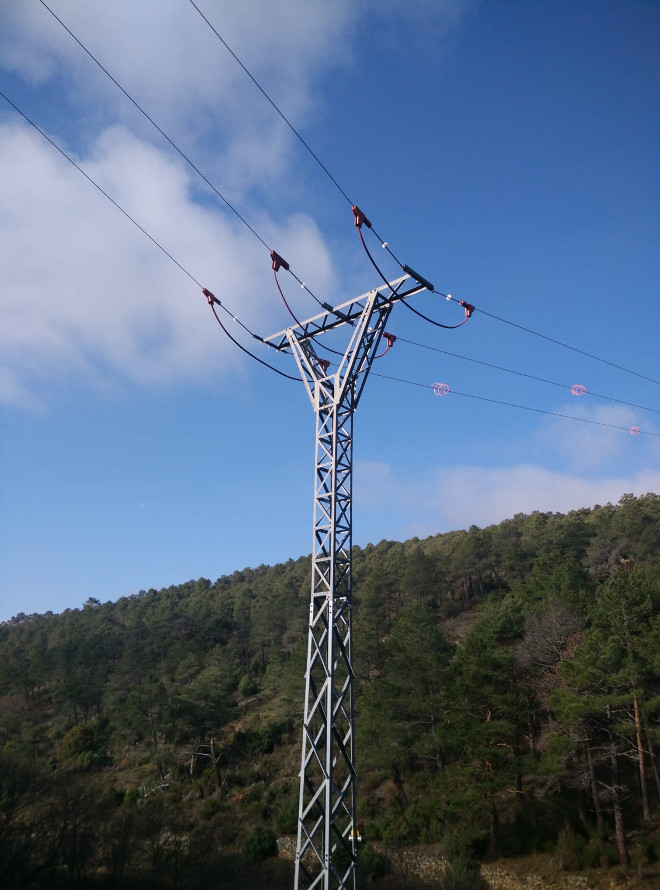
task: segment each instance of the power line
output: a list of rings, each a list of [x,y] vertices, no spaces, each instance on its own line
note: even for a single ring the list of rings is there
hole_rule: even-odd
[[[660,381],[618,364],[548,336],[479,308],[475,307],[476,310],[484,315],[550,342],[607,365],[616,369],[653,383],[660,385]]]
[[[155,122],[105,68],[43,0],[39,0],[42,4],[89,56],[106,74],[133,104],[180,155],[198,174],[235,215],[270,252],[271,248],[257,232],[185,154]],[[190,3],[218,39],[324,172],[352,207],[355,213],[357,209],[346,192],[295,127],[224,39],[207,17],[193,0],[189,0]],[[489,317],[616,369],[653,383],[660,385],[660,381],[529,328],[496,315],[478,307],[471,308]],[[399,266],[406,272],[411,271],[393,254],[386,241],[382,240],[369,221],[363,216],[364,221]],[[291,269],[287,269],[303,289],[307,291],[320,306],[324,305]],[[434,321],[408,305],[408,308],[430,323],[440,327],[450,327]],[[382,278],[386,280],[368,250],[358,227],[363,245],[372,263]],[[436,290],[431,286],[432,292],[453,301],[452,296]]]
[[[553,338],[479,308],[463,300],[456,300],[452,295],[438,291],[432,283],[417,273],[407,265],[394,258],[405,273],[410,275],[434,294],[444,297],[447,301],[458,302],[465,310],[465,318],[460,324],[449,326],[436,321],[430,318],[405,302],[406,308],[427,322],[437,327],[451,330],[460,327],[477,311],[487,316],[572,351],[640,378],[660,385],[659,381],[635,371]],[[383,281],[387,284],[387,279],[372,255],[367,246],[362,233],[362,225],[373,231],[372,224],[362,211],[355,204],[353,208],[354,220],[361,243],[372,265]],[[386,241],[382,246],[387,247]]]
[[[107,76],[132,104],[142,114],[181,157],[200,177],[214,193],[272,255],[273,253],[270,247],[256,230],[182,150],[178,146],[116,79],[71,30],[55,13],[44,0],[38,0],[89,57]],[[304,290],[323,308],[328,308],[310,289],[287,264],[286,269]]]
[[[0,96],[58,152],[64,158],[80,173],[137,228],[169,259],[191,280],[202,289],[201,283],[180,263],[145,229],[122,207],[58,145],[4,93],[0,89]]]
[[[464,319],[460,323],[453,325],[447,325],[434,320],[425,315],[408,303],[404,303],[407,309],[408,309],[423,320],[432,325],[447,330],[454,330],[464,325],[471,316],[472,312],[466,312]]]
[[[141,232],[173,263],[193,282],[206,294],[206,290],[200,282],[139,223],[88,174],[5,94],[0,89],[0,96],[64,158],[119,211]],[[218,317],[213,304],[212,305],[213,311],[221,327],[232,342],[253,359],[284,377],[297,381],[299,379],[286,374],[258,357],[241,345],[227,330]],[[249,334],[258,341],[263,342],[262,338],[252,332],[218,300],[214,298],[216,304],[222,306],[220,307]]]
[[[365,225],[368,229],[372,229],[372,224],[362,211],[355,204],[352,208],[354,216],[354,221],[360,241],[367,256],[379,276],[387,286],[391,288],[388,280],[380,268],[367,246],[362,233],[362,225]],[[427,322],[437,327],[447,330],[454,330],[465,324],[472,314],[474,307],[460,300],[460,304],[465,308],[465,317],[461,323],[454,325],[447,325],[431,319],[404,301],[406,308]],[[407,265],[399,263],[403,271],[432,293],[437,293],[430,282]]]
[[[485,315],[560,346],[638,377],[660,385],[659,381],[620,365],[607,360],[521,325],[478,308],[464,300],[457,300],[450,294],[446,294],[435,289],[431,282],[425,279],[406,264],[401,264],[399,260],[394,257],[397,263],[401,266],[402,270],[413,277],[431,292],[450,301],[459,303],[465,310],[465,318],[460,324],[452,326],[442,324],[430,318],[406,303],[407,308],[427,322],[437,327],[448,329],[455,329],[465,323],[474,313],[475,309]],[[362,225],[373,231],[372,223],[357,206],[353,205],[354,222],[362,245],[372,265],[383,281],[387,284],[387,279],[367,247],[362,231]],[[387,243],[383,242],[382,246],[386,249]]]
[[[274,367],[249,351],[238,341],[232,336],[222,322],[215,308],[215,304],[222,306],[219,300],[206,289],[203,289],[204,294],[207,298],[217,322],[223,331],[227,336],[239,349],[262,365],[274,371],[284,378],[298,382],[301,382],[299,377],[294,377]]]
[[[327,167],[275,102],[224,39],[207,17],[193,0],[189,0],[190,3],[218,39],[269,103],[299,141],[350,205],[354,207],[353,201]],[[387,241],[382,240],[370,223],[369,227],[384,248],[402,269],[403,265],[389,247]]]
[[[343,195],[352,205],[361,240],[369,259],[380,276],[387,281],[369,251],[362,236],[360,226],[363,221],[405,272],[424,282],[433,293],[459,303],[466,308],[466,321],[468,317],[468,305],[471,313],[475,311],[525,332],[639,378],[660,385],[660,381],[636,371],[494,314],[478,307],[474,307],[462,300],[457,301],[450,295],[436,290],[430,283],[425,281],[406,265],[401,263],[373,228],[371,223],[351,201],[346,193],[308,144],[227,43],[193,0],[188,0],[191,4],[236,61]],[[271,254],[271,248],[261,236],[183,151],[174,142],[56,14],[44,0],[38,0],[72,38],[173,148],[200,177],[216,195],[248,229]],[[287,270],[307,293],[323,308],[328,308],[287,265]],[[435,326],[450,329],[461,325],[449,326],[437,322],[408,305],[411,311]],[[122,208],[117,207],[136,225],[141,228]],[[47,140],[63,153],[43,132],[39,130]],[[97,184],[93,183],[108,199],[112,200]],[[160,244],[154,241],[161,250],[166,253]],[[64,155],[72,163],[77,166],[68,156]],[[141,229],[150,238],[149,233]],[[175,258],[169,257],[178,264]]]
[[[272,255],[274,251],[254,228],[186,154],[131,95],[50,7],[44,0],[38,0],[42,5],[64,29],[69,35],[145,118],[180,156],[200,177],[214,193]],[[301,141],[345,196],[350,201],[339,185],[302,137],[265,92],[193,1],[189,0],[192,4],[227,49]],[[285,268],[305,291],[323,308],[327,308],[289,266],[287,263]]]
[[[656,433],[644,430],[637,427],[627,427],[586,418],[578,417],[535,407],[518,404],[454,390],[448,388],[442,395],[451,394],[499,405],[581,422],[628,432],[634,435],[644,435],[660,437],[660,433]],[[428,384],[397,377],[376,372],[372,372],[374,376],[408,385],[434,390],[434,384]]]
[[[193,275],[87,173],[0,89],[0,96],[93,186],[195,284],[206,294],[210,294]],[[580,422],[638,434],[660,437],[660,434],[644,430],[637,427],[627,428],[622,426],[533,407],[463,392],[451,390],[452,394],[481,401]],[[216,320],[226,335],[239,349],[259,363],[287,379],[296,381],[300,379],[285,373],[256,356],[239,343],[228,331],[217,314],[214,303],[218,305],[252,337],[262,342],[262,338],[252,332],[226,307],[210,293],[213,299],[209,300]],[[479,360],[473,359],[399,337],[402,342],[511,373],[526,377],[557,386],[564,385],[525,373],[519,372]],[[375,376],[408,385],[433,389],[432,385],[384,374],[373,372]],[[593,392],[593,395],[629,406],[657,412],[657,409],[636,405]],[[576,348],[575,351],[609,364],[613,364]],[[566,345],[533,331],[528,331],[563,346]],[[618,369],[636,373],[615,365]],[[529,330],[511,322],[506,323]],[[501,321],[507,320],[492,316]],[[648,378],[652,382],[658,382]]]
[[[428,350],[493,369],[537,381],[563,389],[571,389],[573,385],[564,384],[528,373],[508,368],[478,359],[458,354],[429,345],[420,343],[397,336],[398,341],[420,348]],[[589,395],[626,406],[656,413],[660,413],[660,409],[629,402],[621,399],[595,392],[589,389],[579,395]]]
[[[188,0],[218,39],[285,123],[341,194],[354,209],[355,205],[347,193],[296,128],[281,110],[275,102],[224,39],[218,31],[193,0]],[[387,241],[383,240],[369,223],[369,227],[396,263],[403,269],[403,265],[390,248]]]
[[[435,289],[431,283],[426,281],[409,267],[405,265],[401,267],[418,280],[426,284],[428,289],[433,293],[444,298],[449,301],[456,302],[465,308],[466,316],[462,324],[476,311],[491,318],[538,337],[554,344],[642,379],[660,385],[660,381],[618,364],[578,348],[519,324],[503,318],[471,304],[463,300],[457,300],[450,294],[446,294]],[[426,321],[438,327],[445,328],[459,327],[462,325],[450,326],[444,325],[429,318],[409,305],[405,304],[410,310]],[[372,263],[382,277],[383,275],[366,247],[365,243],[358,225],[362,243]],[[605,395],[600,398],[610,398]],[[369,222],[364,218],[365,223]]]
[[[459,327],[467,321],[476,310],[487,316],[567,349],[643,379],[660,385],[659,381],[620,365],[541,333],[478,308],[464,300],[456,300],[452,295],[438,291],[432,283],[417,273],[406,264],[402,264],[395,258],[396,262],[400,265],[403,271],[410,275],[434,294],[444,297],[447,301],[458,302],[465,310],[465,318],[460,324],[452,326],[442,324],[430,318],[406,303],[407,308],[427,322],[437,327],[448,329],[453,329]],[[362,225],[373,231],[371,222],[357,206],[353,205],[354,222],[362,245],[372,265],[384,282],[387,283],[387,279],[367,247],[362,231]],[[386,241],[382,246],[387,247]]]
[[[345,191],[298,131],[280,109],[274,101],[255,78],[209,20],[204,14],[193,0],[188,0],[191,4],[219,40],[266,99],[308,152],[314,159],[347,201],[352,205],[353,203]]]
[[[55,13],[44,0],[38,0],[42,5],[65,30],[89,57],[108,77],[141,114],[145,117],[170,145],[202,179],[221,200],[264,246],[270,251],[270,247],[254,228],[250,224],[194,163],[174,142],[142,107],[126,90]]]

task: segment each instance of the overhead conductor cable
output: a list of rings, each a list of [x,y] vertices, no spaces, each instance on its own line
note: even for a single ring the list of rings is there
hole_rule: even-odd
[[[48,5],[44,0],[38,0],[42,5],[64,29],[86,54],[92,60],[135,107],[214,193],[265,248],[272,254],[273,252],[267,243],[256,230],[236,208],[168,135],[132,96],[128,92]],[[331,308],[326,304],[321,302],[310,289],[295,273],[286,263],[285,268],[307,293],[321,306],[326,309]]]
[[[587,418],[574,416],[535,407],[508,402],[474,394],[459,391],[452,389],[446,384],[435,383],[431,384],[418,382],[373,371],[371,375],[404,384],[431,390],[436,395],[443,396],[451,394],[503,406],[557,417],[627,432],[634,436],[645,435],[660,438],[660,433],[640,429],[638,426],[627,427]]]
[[[424,279],[396,257],[386,242],[381,239],[369,220],[362,214],[363,220],[402,270],[409,274],[433,292],[456,302],[464,307],[467,314],[461,325],[476,311],[501,322],[632,375],[659,385],[659,380],[590,353],[474,306],[462,300],[456,300],[451,295],[438,292]],[[269,246],[258,233],[224,196],[129,94],[55,13],[44,0],[40,0],[41,4],[56,20],[134,105],[237,217],[270,252]],[[338,182],[291,123],[193,1],[189,0],[191,4],[272,106],[349,203],[356,211],[356,207]],[[327,311],[332,311],[332,307],[318,299],[301,279],[289,268],[289,272],[320,306]],[[453,329],[459,326],[444,325],[429,318],[404,301],[409,310],[433,325],[446,329]],[[372,263],[381,277],[385,279],[366,246],[360,232],[362,243]],[[64,154],[44,133],[26,117],[29,122],[59,151]],[[4,94],[0,94],[21,114],[25,116]],[[129,215],[120,207],[116,205],[129,219]],[[102,192],[99,185],[92,183]],[[141,229],[150,238],[149,233]],[[170,257],[178,266],[177,261]]]
[[[140,231],[172,262],[194,283],[200,288],[208,300],[210,292],[205,289],[193,274],[189,271],[133,217],[88,174],[5,94],[0,89],[0,96],[66,160],[120,212]],[[213,303],[210,301],[217,320],[223,330],[227,335],[241,350],[264,366],[269,368],[284,377],[299,382],[299,378],[288,375],[254,355],[233,338],[222,323],[217,314]],[[246,332],[259,341],[263,342],[262,338],[252,332],[235,316],[213,296],[213,301],[222,307]]]
[[[248,350],[238,341],[232,336],[223,324],[215,308],[216,304],[222,307],[221,301],[216,298],[212,292],[205,288],[202,288],[202,292],[210,306],[217,321],[221,328],[227,336],[238,348],[256,361],[283,377],[297,382],[301,382],[300,377],[294,377],[285,373],[259,358]],[[251,334],[255,338],[261,340],[256,334]]]
[[[356,206],[336,179],[285,115],[270,96],[199,8],[193,0],[188,0],[191,4],[231,55],[316,162],[342,195],[355,210]],[[646,380],[660,385],[660,381],[594,355],[493,314],[473,306],[459,299],[459,303],[467,311],[463,324],[474,311],[478,311],[492,318],[576,352]],[[390,248],[388,242],[382,239],[369,221],[368,226],[381,243],[382,248],[386,250],[394,260],[404,271],[411,272],[395,255]],[[441,327],[452,327],[440,325],[408,306],[413,311],[431,323]],[[451,295],[445,294],[430,288],[433,292],[450,300],[454,299]],[[380,275],[381,274],[372,257],[369,257]],[[362,214],[365,222],[366,217]]]
[[[357,206],[353,204],[354,223],[363,247],[370,261],[377,272],[386,285],[390,286],[389,282],[377,264],[367,246],[362,233],[362,224],[372,230],[371,222]],[[451,330],[461,327],[472,315],[474,307],[464,301],[458,301],[465,310],[465,318],[458,325],[446,325],[431,319],[412,307],[404,299],[403,304],[410,310],[426,321],[440,328]],[[438,293],[430,282],[406,264],[399,263],[403,271],[432,293]],[[447,297],[444,293],[439,295]]]

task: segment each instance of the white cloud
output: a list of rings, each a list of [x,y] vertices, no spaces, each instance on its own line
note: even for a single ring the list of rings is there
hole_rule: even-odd
[[[623,431],[640,424],[639,417],[631,407],[620,405],[581,403],[561,406],[555,410],[559,413],[578,418],[585,422],[568,423],[564,418],[548,417],[543,420],[538,430],[532,437],[532,444],[547,454],[549,449],[573,470],[589,471],[602,467],[623,454],[628,443]],[[646,430],[652,428],[646,419],[642,424]]]
[[[284,171],[295,137],[192,5],[181,0],[84,0],[60,0],[47,4],[70,31],[181,148],[201,152],[209,164],[215,159],[214,173],[224,173],[223,187],[235,196],[256,182],[263,184]],[[392,30],[401,46],[403,25],[407,25],[406,38],[436,30],[441,37],[474,5],[472,0],[419,0],[405,4],[375,0],[251,0],[246,4],[228,0],[198,0],[197,7],[298,130],[307,130],[318,106],[317,82],[333,68],[350,64],[359,26],[364,26],[372,36]],[[82,120],[107,122],[108,115],[132,127],[144,126],[149,138],[160,139],[75,40],[38,0],[5,0],[0,38],[0,66],[12,70],[36,86],[56,85],[58,103],[65,95]]]
[[[361,481],[356,487],[356,509],[364,532],[359,530],[360,540],[385,538],[405,539],[414,535],[421,537],[443,531],[468,527],[473,524],[483,527],[520,513],[530,513],[536,510],[564,513],[573,509],[618,501],[622,494],[629,492],[639,495],[649,492],[660,492],[660,469],[644,469],[630,475],[604,476],[589,479],[569,473],[555,472],[529,463],[510,467],[490,468],[459,465],[430,470],[426,474],[414,477],[399,475],[386,463],[362,461],[358,465],[355,476]]]
[[[202,150],[207,162],[215,158],[215,172],[224,171],[224,187],[232,193],[275,175],[283,168],[291,140],[282,121],[191,4],[175,0],[116,0],[110,4],[102,0],[61,0],[51,8],[76,37],[148,114],[185,150]],[[198,6],[277,104],[296,122],[312,112],[313,78],[348,58],[350,28],[356,17],[356,5],[348,0],[311,4],[303,0],[254,0],[240,5],[230,0],[214,3],[199,1]],[[41,3],[10,0],[0,42],[0,64],[39,86],[48,87],[51,80],[59,92],[57,103],[65,96],[82,120],[104,122],[109,116],[133,127],[142,127],[150,139],[161,140],[146,124],[134,107]]]
[[[216,368],[234,366],[244,360],[218,328],[199,289],[174,264],[37,135],[20,126],[0,125],[0,166],[14,173],[5,180],[0,217],[0,262],[4,271],[0,307],[1,397],[10,402],[22,398],[33,381],[65,370],[89,374],[119,373],[142,382],[206,376]],[[119,127],[105,132],[81,166],[155,237],[196,279],[209,288],[249,326],[263,334],[282,326],[282,311],[272,281],[268,254],[255,249],[254,238],[240,225],[191,201],[189,176],[182,166]],[[306,266],[325,289],[331,285],[330,261],[312,220],[300,215],[280,225],[268,220],[269,232],[296,255],[305,256]]]
[[[509,468],[494,468],[455,467],[450,471],[443,471],[436,476],[432,504],[454,528],[466,527],[473,523],[482,526],[498,522],[519,512],[528,513],[535,510],[559,512],[611,502],[617,502],[623,493],[631,492],[639,495],[651,491],[660,491],[660,470],[644,470],[630,477],[605,477],[590,479],[567,473],[553,472],[541,467],[532,465],[521,465]]]
[[[415,51],[422,42],[427,40],[431,32],[437,42],[448,30],[460,24],[462,20],[476,8],[475,0],[409,0],[405,2],[398,0],[367,0],[363,5],[365,13],[371,17],[370,25],[379,31],[378,37],[392,48],[400,47],[404,40],[408,50]],[[436,42],[437,52],[442,51],[442,44]]]
[[[193,283],[8,107],[0,110],[0,163],[5,174],[0,202],[0,260],[4,272],[0,309],[0,400],[25,403],[42,382],[73,372],[106,380],[118,374],[143,382],[206,376],[215,368],[240,365],[244,358],[224,339]],[[199,281],[215,292],[247,324],[263,334],[283,327],[266,253],[242,224],[219,202],[217,211],[199,199],[206,188],[40,3],[5,0],[0,38],[0,66],[31,85],[26,110],[108,193]],[[266,209],[254,210],[252,188],[259,187],[262,205],[270,186],[292,161],[294,137],[194,9],[182,0],[85,0],[60,0],[52,9],[92,53],[198,165],[320,295],[332,292],[334,277],[328,253],[313,222],[302,214],[283,220]],[[314,110],[316,81],[333,66],[350,63],[357,22],[399,17],[396,6],[383,8],[374,0],[310,3],[306,0],[252,0],[241,5],[230,0],[198,0],[201,9],[294,124],[308,121]],[[447,0],[439,5],[411,4],[406,20],[453,25],[468,0]],[[309,301],[298,291],[290,296],[295,310],[309,313]]]

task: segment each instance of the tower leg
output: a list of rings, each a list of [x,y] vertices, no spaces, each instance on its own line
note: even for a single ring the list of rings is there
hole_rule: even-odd
[[[356,884],[356,862],[354,846],[355,810],[355,776],[353,744],[352,596],[351,565],[352,409],[350,405],[335,404],[330,391],[321,391],[317,414],[314,519],[314,548],[312,562],[312,585],[308,632],[308,642],[296,867],[296,888],[354,888]]]
[[[354,686],[352,638],[352,470],[353,416],[394,302],[420,290],[420,285],[404,293],[398,292],[406,277],[348,304],[345,312],[331,311],[335,321],[312,319],[286,331],[287,343],[294,355],[316,415],[316,442],[314,504],[314,535],[309,621],[295,875],[295,890],[357,890],[356,775],[354,757]],[[340,324],[351,324],[350,342],[339,360],[336,373],[328,375],[328,362],[319,360],[312,340]]]

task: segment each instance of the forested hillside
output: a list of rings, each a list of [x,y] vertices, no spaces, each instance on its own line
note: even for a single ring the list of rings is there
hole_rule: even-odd
[[[438,842],[456,866],[456,881],[472,861],[550,851],[564,869],[651,866],[660,854],[656,832],[660,808],[660,496],[650,494],[572,513],[519,515],[498,525],[401,542],[384,541],[354,551],[356,710],[362,879],[378,886],[401,886],[387,866],[387,851]],[[242,570],[211,583],[207,578],[102,604],[91,594],[84,606],[56,615],[21,615],[0,627],[0,886],[8,888],[89,887],[291,887],[292,863],[273,857],[275,837],[295,833],[310,573],[309,557],[276,566]]]

